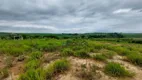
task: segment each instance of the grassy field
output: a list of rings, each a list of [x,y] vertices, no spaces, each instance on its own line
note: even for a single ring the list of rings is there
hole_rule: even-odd
[[[141,80],[142,78],[142,47],[141,43],[130,43],[126,40],[131,40],[129,39],[117,39],[119,38],[113,39],[81,39],[77,38],[79,39],[35,39],[13,40],[0,40],[0,80],[111,80]]]

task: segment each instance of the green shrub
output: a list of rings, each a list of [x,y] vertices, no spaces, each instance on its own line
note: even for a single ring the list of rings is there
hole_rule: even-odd
[[[17,48],[13,47],[14,48],[3,47],[5,48],[1,48],[0,52],[6,54],[14,56],[16,56],[16,57],[20,55],[24,54],[25,50],[21,48]]]
[[[129,49],[122,47],[115,46],[117,47],[113,46],[111,49],[109,46],[108,50],[109,49],[116,52],[121,55],[126,55],[131,53],[131,52]]]
[[[58,50],[60,46],[57,44],[49,43],[47,44],[43,44],[39,46],[39,50],[47,52],[53,52]]]
[[[32,52],[30,55],[29,61],[30,60],[40,59],[41,58],[43,54],[41,52],[35,51],[37,52]]]
[[[105,55],[101,54],[96,54],[98,55],[94,55],[93,58],[100,61],[106,61],[106,59],[107,59]]]
[[[104,45],[99,43],[95,43],[94,48],[95,49],[99,49],[99,50],[104,48]]]
[[[62,56],[71,56],[75,53],[74,52],[73,50],[69,48],[67,48],[63,49],[63,51],[61,53]]]
[[[51,79],[54,74],[60,73],[64,72],[64,71],[69,69],[70,63],[65,59],[60,59],[62,60],[57,60],[48,66],[46,74],[46,78],[49,79]]]
[[[109,63],[105,66],[105,73],[111,76],[120,77],[132,76],[132,73],[128,72],[130,71],[125,70],[125,68],[118,63],[111,62]]]
[[[38,70],[32,69],[29,70],[25,73],[20,75],[19,79],[17,80],[46,80],[45,74],[46,74],[45,70],[41,69],[36,69]]]
[[[1,80],[8,77],[9,75],[7,68],[2,68],[4,69],[0,69],[0,80]]]
[[[105,56],[105,57],[110,59],[113,58],[113,57],[116,53],[112,51],[108,51],[108,52],[102,54]]]
[[[32,61],[28,61],[25,65],[25,70],[33,69],[37,69],[40,65],[40,60],[30,60]]]
[[[136,53],[132,53],[132,54],[127,55],[128,60],[133,63],[137,65],[142,66],[142,55]]]
[[[86,52],[88,51],[82,50],[78,50],[80,51],[76,51],[74,54],[74,56],[83,58],[87,58],[91,56]]]

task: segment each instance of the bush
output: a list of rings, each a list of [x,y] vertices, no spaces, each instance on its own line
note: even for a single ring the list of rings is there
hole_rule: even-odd
[[[62,56],[71,56],[75,53],[74,52],[73,50],[69,48],[67,48],[63,49],[63,51],[61,53]]]
[[[83,58],[87,58],[91,56],[86,52],[88,51],[82,50],[78,50],[80,51],[76,51],[74,54],[74,56]]]
[[[0,69],[0,80],[1,80],[8,77],[9,75],[7,68],[2,68],[4,69]]]
[[[126,70],[125,69],[125,68],[118,63],[111,62],[109,63],[105,66],[105,73],[111,76],[117,77],[121,77],[132,76],[132,73],[131,73]]]
[[[137,65],[142,66],[142,55],[135,53],[131,53],[133,54],[129,54],[127,57],[129,61]]]
[[[69,69],[70,63],[65,59],[60,59],[62,60],[57,60],[48,66],[46,74],[46,78],[49,79],[51,79],[54,74],[60,73],[64,72],[64,71]]]

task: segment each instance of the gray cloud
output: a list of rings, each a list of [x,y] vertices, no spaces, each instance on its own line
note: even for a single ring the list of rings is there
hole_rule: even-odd
[[[0,0],[0,32],[32,32],[61,33],[66,33],[71,32],[75,33],[96,32],[142,32],[142,23],[141,25],[142,17],[142,0],[122,0],[124,1],[116,0]]]

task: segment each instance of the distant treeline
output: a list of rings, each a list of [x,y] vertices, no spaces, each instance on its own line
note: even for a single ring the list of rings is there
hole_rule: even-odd
[[[24,33],[26,34],[22,33],[0,33],[0,39],[36,39],[49,38],[62,39],[77,38],[87,38],[85,39],[89,38],[87,39],[100,38],[124,38],[125,36],[121,33],[92,33],[78,34],[77,33],[71,34],[53,34],[39,33]]]

